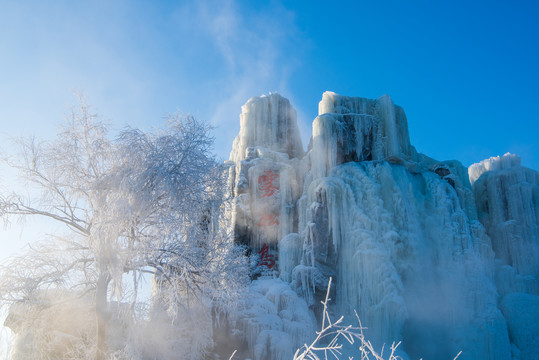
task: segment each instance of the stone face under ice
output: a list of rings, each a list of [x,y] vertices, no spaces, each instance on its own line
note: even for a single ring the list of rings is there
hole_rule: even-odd
[[[304,154],[297,128],[295,113],[287,100],[276,94],[249,100],[242,109],[241,128],[232,150],[229,184],[235,202],[230,216],[236,240],[248,247],[251,257],[254,299],[265,293],[265,300],[253,305],[261,319],[247,321],[244,315],[238,314],[238,327],[254,324],[243,336],[256,360],[288,355],[295,343],[307,342],[314,335],[297,324],[282,327],[291,314],[276,310],[283,295],[268,297],[267,286],[295,296],[293,311],[320,319],[321,301],[326,294],[329,277],[334,278],[331,311],[353,322],[355,310],[368,330],[366,334],[377,345],[402,340],[401,350],[412,358],[452,358],[462,349],[461,359],[507,359],[539,351],[528,335],[535,327],[511,314],[537,303],[538,296],[539,190],[538,173],[520,166],[520,158],[509,154],[474,165],[468,170],[456,161],[440,162],[418,153],[410,143],[407,122],[403,109],[395,105],[387,95],[375,100],[342,96],[326,91],[319,105],[319,114],[313,123],[312,147]],[[277,346],[284,333],[292,340]],[[532,314],[535,323],[539,322],[539,314]],[[314,328],[313,322],[305,320],[309,329]],[[500,295],[505,297],[499,310]]]
[[[252,98],[243,105],[240,117],[240,132],[234,141],[233,148],[229,159],[236,162],[245,159],[245,151],[250,147],[264,147],[271,150],[287,154],[290,158],[301,157],[304,152],[296,120],[297,116],[295,111],[290,104],[288,100],[276,94],[269,94],[271,95],[257,98]]]

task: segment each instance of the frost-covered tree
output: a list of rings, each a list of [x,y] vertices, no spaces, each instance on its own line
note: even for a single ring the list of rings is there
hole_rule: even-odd
[[[0,215],[6,220],[16,216],[41,216],[63,224],[70,231],[54,235],[33,245],[28,254],[13,260],[0,269],[0,299],[4,305],[34,305],[32,310],[49,307],[54,295],[69,292],[95,304],[95,337],[88,338],[88,347],[95,348],[94,358],[104,360],[113,349],[108,349],[108,329],[115,310],[124,312],[128,303],[128,319],[136,315],[137,294],[142,273],[156,275],[153,304],[168,315],[172,322],[178,309],[196,303],[224,303],[234,295],[243,282],[243,262],[223,228],[219,226],[219,217],[223,204],[224,170],[210,153],[213,142],[207,125],[191,117],[171,116],[165,130],[150,135],[134,129],[123,130],[117,139],[110,140],[107,126],[90,112],[90,108],[81,102],[80,110],[75,111],[54,140],[39,142],[32,138],[17,141],[21,154],[7,161],[34,190],[29,197],[16,192],[0,194]]]

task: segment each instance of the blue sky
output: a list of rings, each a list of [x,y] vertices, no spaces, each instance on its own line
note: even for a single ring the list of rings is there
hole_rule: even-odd
[[[376,98],[387,93],[406,110],[412,142],[419,151],[440,160],[457,159],[467,166],[488,157],[511,152],[521,155],[525,166],[539,169],[539,105],[539,6],[533,1],[353,1],[332,3],[325,1],[236,1],[232,0],[164,1],[0,1],[0,149],[9,150],[8,137],[33,134],[49,138],[76,100],[73,91],[83,91],[97,113],[117,128],[129,125],[147,130],[162,123],[166,114],[178,111],[193,114],[216,125],[216,152],[227,159],[233,138],[238,132],[241,107],[250,97],[276,91],[289,98],[296,109],[306,145],[322,94],[326,89],[344,95]],[[0,179],[10,178],[3,172]]]
[[[468,165],[487,157],[514,151],[522,156],[525,165],[539,170],[538,119],[539,76],[538,7],[533,1],[466,1],[353,1],[330,4],[322,1],[48,1],[1,1],[0,5],[0,131],[5,136],[28,134],[50,136],[76,99],[72,91],[82,91],[99,114],[118,128],[127,125],[146,129],[161,123],[165,114],[177,111],[191,113],[216,125],[216,149],[222,157],[227,157],[233,137],[238,132],[240,107],[250,97],[276,91],[289,98],[296,109],[306,138],[323,92],[329,90],[345,95],[375,98],[387,93],[406,110],[412,142],[420,152],[441,160],[457,159]]]

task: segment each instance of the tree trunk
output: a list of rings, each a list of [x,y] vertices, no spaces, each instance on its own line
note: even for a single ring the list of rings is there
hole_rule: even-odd
[[[106,341],[106,330],[108,322],[107,299],[107,293],[108,285],[109,281],[106,275],[101,274],[98,279],[96,291],[96,315],[97,339],[96,356],[96,360],[104,360],[107,352]]]

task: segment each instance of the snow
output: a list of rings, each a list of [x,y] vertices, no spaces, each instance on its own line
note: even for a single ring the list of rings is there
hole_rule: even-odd
[[[244,297],[244,301],[240,304],[236,313],[232,314],[232,330],[239,343],[245,342],[248,346],[248,352],[242,356],[252,357],[257,360],[288,360],[292,358],[294,351],[315,336],[316,323],[313,315],[309,310],[304,300],[299,297],[286,283],[278,279],[264,278],[253,281]]]
[[[499,295],[518,290],[535,294],[539,257],[536,253],[539,194],[536,172],[519,167],[520,157],[510,154],[486,160],[467,169],[457,161],[440,162],[417,152],[410,143],[406,116],[402,108],[394,105],[390,97],[385,95],[375,100],[342,96],[326,91],[319,105],[319,114],[313,121],[312,147],[304,154],[298,148],[301,142],[295,129],[275,139],[276,127],[268,115],[286,122],[281,128],[296,129],[295,117],[290,117],[289,103],[276,94],[250,99],[243,108],[241,130],[231,152],[232,167],[230,181],[236,201],[232,216],[236,239],[257,253],[264,242],[268,242],[276,263],[269,274],[290,286],[290,291],[304,300],[297,309],[318,317],[329,278],[334,277],[331,311],[352,320],[355,310],[368,330],[366,334],[377,346],[404,339],[402,347],[411,358],[452,358],[462,349],[461,359],[507,359],[516,351],[525,351],[510,337],[506,319],[498,306]],[[273,308],[260,303],[257,311],[268,313],[267,324],[257,319],[248,340],[249,347],[257,359],[272,351],[281,351],[275,344],[283,331]],[[280,174],[278,191],[269,199],[260,197],[260,177],[270,169]],[[270,235],[261,231],[257,218],[269,211],[279,213],[279,224]],[[252,288],[259,289],[259,280],[255,280]],[[265,125],[269,132],[261,128],[262,118]],[[496,233],[503,239],[500,246]]]
[[[313,172],[316,177],[322,177],[327,175],[328,170],[341,163],[348,161],[359,161],[382,160],[390,157],[397,158],[413,159],[415,155],[415,150],[410,144],[406,117],[401,108],[395,106],[389,96],[385,95],[375,100],[340,96],[331,92],[325,92],[319,106],[319,116],[313,121],[313,141],[312,162]]]
[[[234,141],[233,149],[230,156],[230,160],[237,162],[245,158],[245,151],[250,147],[257,146],[288,154],[290,158],[299,157],[304,153],[296,120],[297,116],[295,111],[291,106],[288,100],[275,93],[270,95],[250,99],[242,107],[242,113],[240,116],[240,132]]]
[[[509,153],[505,153],[502,157],[498,156],[487,159],[475,164],[472,164],[469,168],[469,173],[470,183],[472,184],[485,172],[511,168],[513,167],[517,167],[521,165],[521,158],[517,155]]]
[[[491,158],[470,167],[470,178],[477,176],[482,171],[486,171],[475,180],[473,186],[479,217],[492,240],[492,246],[497,258],[501,260],[501,264],[512,266],[518,275],[531,278],[528,285],[530,292],[539,296],[539,172],[520,166],[520,158],[514,155],[507,154],[502,157]]]
[[[201,281],[210,281],[218,289],[198,298],[190,295],[185,285],[162,281],[166,277],[154,278],[153,300],[147,316],[134,320],[131,305],[123,302],[113,287],[105,288],[101,315],[111,316],[106,343],[118,358],[193,359],[209,358],[224,359],[237,350],[235,359],[270,360],[291,359],[297,349],[312,342],[320,325],[327,293],[330,299],[328,312],[334,320],[343,316],[346,324],[357,324],[356,313],[365,329],[365,335],[379,353],[384,344],[402,341],[398,354],[405,359],[452,359],[461,351],[460,359],[491,360],[536,358],[539,351],[539,173],[521,166],[519,156],[509,153],[466,167],[456,161],[439,161],[417,152],[410,142],[406,114],[386,95],[374,100],[325,92],[320,103],[308,152],[303,150],[295,112],[288,100],[277,94],[249,99],[242,108],[241,127],[230,154],[227,187],[232,202],[225,216],[238,249],[233,248],[228,236],[209,237],[212,232],[203,232],[212,247],[177,245],[173,251],[187,255],[205,253],[204,262],[211,274]],[[90,294],[42,292],[10,307],[5,324],[14,331],[12,359],[27,359],[37,351],[55,358],[68,352],[89,352],[95,345],[95,301]],[[127,252],[110,264],[117,267],[118,285],[122,284],[123,265],[132,257]],[[120,194],[117,213],[124,214],[129,208],[130,198]],[[355,344],[343,348],[343,358],[360,357]],[[208,228],[220,228],[220,217],[207,222]],[[181,207],[176,196],[167,204]],[[176,185],[166,188],[164,192],[179,191]],[[105,234],[112,234],[108,227],[100,227]],[[244,255],[251,265],[247,272]],[[147,161],[152,165],[161,155]]]

